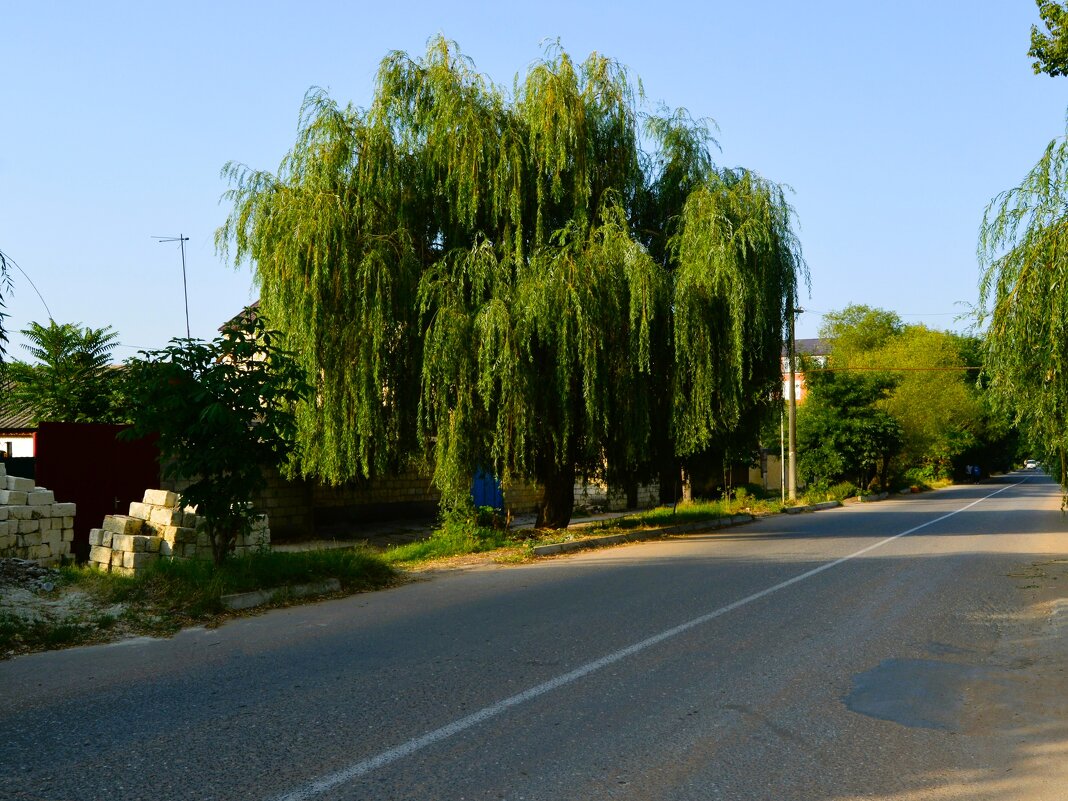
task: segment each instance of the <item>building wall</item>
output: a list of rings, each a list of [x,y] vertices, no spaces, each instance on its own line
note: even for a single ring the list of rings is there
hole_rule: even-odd
[[[9,457],[32,457],[35,455],[34,446],[34,439],[32,434],[0,434],[0,451],[6,452]]]

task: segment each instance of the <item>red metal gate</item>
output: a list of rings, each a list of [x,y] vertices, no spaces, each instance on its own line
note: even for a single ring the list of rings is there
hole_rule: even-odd
[[[154,439],[129,441],[117,439],[118,433],[129,427],[119,425],[45,422],[40,424],[35,435],[35,484],[53,491],[57,501],[77,503],[72,552],[80,562],[86,560],[89,552],[88,535],[91,528],[100,527],[105,515],[128,512],[130,502],[142,500],[145,489],[160,487],[159,453]]]

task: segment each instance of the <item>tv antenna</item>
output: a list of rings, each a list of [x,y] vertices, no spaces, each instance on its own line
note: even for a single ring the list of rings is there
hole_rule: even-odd
[[[185,314],[187,334],[187,339],[191,339],[189,320],[188,295],[187,286],[184,242],[190,239],[184,236],[180,233],[177,237],[166,237],[154,236],[153,238],[161,243],[178,242],[180,246],[182,265],[183,289],[185,304]]]

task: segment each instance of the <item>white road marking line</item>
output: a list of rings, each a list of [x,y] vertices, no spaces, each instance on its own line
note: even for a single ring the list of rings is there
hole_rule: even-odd
[[[1026,482],[1025,480],[1008,485],[961,508],[887,538],[848,555],[815,568],[614,652],[482,709],[458,720],[316,780],[283,795],[276,797],[275,801],[304,801],[451,737],[501,714],[509,709],[573,682],[619,661],[746,605],[807,579],[901,538],[961,513],[998,494]]]

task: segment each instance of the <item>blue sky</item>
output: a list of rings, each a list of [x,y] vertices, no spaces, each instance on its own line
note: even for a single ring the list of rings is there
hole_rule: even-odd
[[[642,81],[650,104],[662,102],[717,121],[721,165],[744,166],[791,187],[813,285],[796,333],[815,337],[821,313],[853,303],[873,304],[936,328],[963,328],[954,318],[976,302],[978,271],[974,249],[983,210],[992,197],[1020,180],[1052,137],[1064,134],[1068,80],[1033,75],[1026,53],[1037,12],[1033,0],[853,2],[555,2],[344,2],[23,3],[0,0],[5,62],[0,75],[0,247],[27,272],[58,321],[115,327],[123,344],[119,359],[185,334],[181,266],[177,245],[156,243],[152,236],[186,234],[191,333],[205,338],[256,295],[248,268],[232,269],[215,252],[212,236],[226,215],[220,169],[230,159],[273,171],[294,140],[299,106],[308,87],[322,86],[340,103],[369,104],[377,62],[391,49],[422,53],[428,38],[440,32],[457,42],[483,73],[505,86],[541,53],[543,39],[557,39],[577,59],[595,49],[625,64]],[[48,315],[25,278],[16,271],[9,326],[14,332]],[[16,332],[10,356],[25,355]]]

